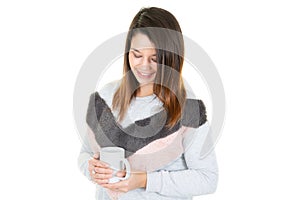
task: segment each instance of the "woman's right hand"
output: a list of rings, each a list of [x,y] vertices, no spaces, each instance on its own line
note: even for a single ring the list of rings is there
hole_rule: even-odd
[[[109,165],[99,160],[99,154],[94,154],[92,158],[88,161],[88,168],[92,181],[100,185],[105,184],[107,184],[109,179],[112,177],[113,170],[110,167],[109,169]]]

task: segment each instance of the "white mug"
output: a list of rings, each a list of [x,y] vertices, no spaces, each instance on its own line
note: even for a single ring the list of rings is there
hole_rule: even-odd
[[[109,179],[109,183],[115,183],[120,181],[121,180],[125,180],[129,178],[130,176],[130,171],[131,171],[129,162],[128,161],[125,157],[125,151],[123,148],[117,147],[105,147],[100,149],[100,160],[110,165],[110,169],[111,168],[114,170],[113,175],[113,177]],[[123,170],[124,170],[124,164],[126,168],[126,176],[122,178],[120,177],[115,176],[118,171]]]

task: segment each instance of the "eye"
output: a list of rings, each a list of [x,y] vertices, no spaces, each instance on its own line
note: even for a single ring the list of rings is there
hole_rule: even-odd
[[[151,58],[152,62],[157,62],[156,57],[152,57],[154,58]]]
[[[151,60],[156,63],[157,61],[157,59],[156,58],[152,58]]]
[[[135,58],[140,58],[143,57],[134,53],[133,54]]]

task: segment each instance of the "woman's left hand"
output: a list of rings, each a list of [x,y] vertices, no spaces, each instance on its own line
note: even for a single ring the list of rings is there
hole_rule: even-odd
[[[120,181],[116,183],[101,184],[102,187],[112,190],[116,192],[126,192],[139,188],[146,188],[147,178],[147,173],[145,172],[133,172],[132,170],[130,177],[126,180]],[[125,172],[121,172],[121,171],[117,173],[118,178],[119,177],[123,177],[125,176]]]

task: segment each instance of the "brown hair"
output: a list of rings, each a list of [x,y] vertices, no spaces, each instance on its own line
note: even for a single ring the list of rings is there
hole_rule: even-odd
[[[119,87],[114,95],[112,108],[119,111],[119,121],[122,121],[128,108],[132,98],[136,96],[139,84],[135,77],[131,71],[128,58],[132,37],[137,33],[145,34],[156,47],[156,55],[158,68],[153,89],[154,93],[163,103],[163,105],[168,114],[168,118],[166,126],[170,128],[174,126],[181,118],[182,108],[185,102],[186,96],[186,92],[181,74],[182,74],[182,67],[184,59],[184,44],[181,29],[177,20],[171,13],[163,9],[154,7],[140,9],[134,18],[129,28],[126,41],[124,57],[123,76],[120,87]]]

